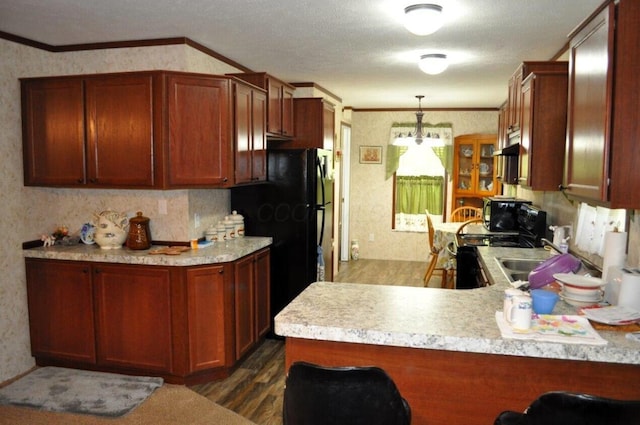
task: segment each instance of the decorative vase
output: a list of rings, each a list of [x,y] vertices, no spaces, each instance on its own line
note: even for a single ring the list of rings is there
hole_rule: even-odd
[[[358,260],[359,258],[359,245],[357,240],[352,240],[351,245],[351,256],[352,260]]]
[[[119,213],[115,211],[107,210],[98,214],[94,214],[94,221],[95,225],[94,240],[102,249],[120,249],[126,240],[128,235],[128,219],[125,213]]]

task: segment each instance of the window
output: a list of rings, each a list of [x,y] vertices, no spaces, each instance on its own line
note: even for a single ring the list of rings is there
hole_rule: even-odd
[[[408,231],[427,232],[426,211],[430,213],[434,222],[441,222],[444,208],[448,175],[451,169],[453,134],[451,125],[446,123],[434,125],[426,124],[422,128],[423,140],[420,145],[415,142],[415,123],[394,123],[391,129],[389,143],[387,147],[386,174],[387,179],[393,177],[393,216],[392,229],[399,231]]]
[[[394,177],[394,229],[400,231],[426,231],[426,221],[425,212],[429,211],[436,222],[441,220],[444,204],[446,173],[441,161],[436,155],[431,146],[413,144],[406,147],[405,153],[399,157],[399,165]]]

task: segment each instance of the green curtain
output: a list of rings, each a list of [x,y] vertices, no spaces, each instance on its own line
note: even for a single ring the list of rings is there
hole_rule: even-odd
[[[396,176],[396,213],[417,214],[422,214],[428,211],[433,214],[440,215],[443,211],[443,186],[444,180],[442,176]]]
[[[409,148],[405,146],[387,145],[386,170],[386,175],[385,180],[389,179],[398,169],[399,165],[400,156],[404,154]]]

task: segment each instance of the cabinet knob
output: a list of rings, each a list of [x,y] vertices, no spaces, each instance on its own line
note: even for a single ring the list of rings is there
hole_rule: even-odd
[[[227,176],[226,178],[225,176],[223,179],[224,180],[222,181],[226,183],[228,180]]]
[[[97,179],[93,178],[92,178],[88,180],[92,183],[97,183]]]
[[[219,274],[224,274],[224,270],[222,269],[220,269],[219,272]]]
[[[77,179],[77,183],[82,184],[83,183],[83,179],[82,178],[78,178],[80,179]]]

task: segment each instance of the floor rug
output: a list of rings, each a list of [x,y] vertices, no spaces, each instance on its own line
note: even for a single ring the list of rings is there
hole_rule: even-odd
[[[0,404],[28,407],[56,412],[76,413],[112,417],[121,416],[129,412],[139,405],[157,389],[163,385],[163,378],[132,376],[55,367],[44,367],[37,369],[0,390]]]

